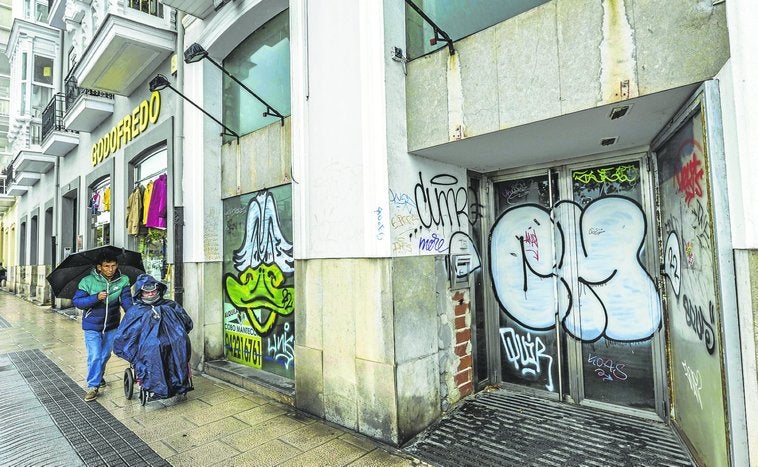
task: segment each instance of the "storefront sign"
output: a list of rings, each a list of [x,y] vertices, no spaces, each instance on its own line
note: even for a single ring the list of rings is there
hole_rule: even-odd
[[[159,118],[161,107],[160,92],[154,91],[149,98],[144,100],[129,114],[125,116],[108,132],[97,142],[93,145],[91,154],[93,167],[105,159],[111,154],[118,150],[147,129],[150,124],[155,124]]]

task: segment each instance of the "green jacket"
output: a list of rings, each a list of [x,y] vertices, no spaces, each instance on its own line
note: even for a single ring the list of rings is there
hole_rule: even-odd
[[[94,269],[90,274],[81,279],[78,289],[73,298],[74,305],[83,310],[82,321],[82,328],[86,330],[108,331],[117,327],[120,321],[120,306],[127,310],[132,304],[129,278],[118,271],[110,281],[109,281]],[[109,291],[106,300],[101,301],[96,297],[99,293],[105,290]]]

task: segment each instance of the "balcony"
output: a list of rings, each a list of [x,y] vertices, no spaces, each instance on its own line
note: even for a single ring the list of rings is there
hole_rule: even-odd
[[[75,69],[73,76],[81,87],[102,90],[125,96],[131,95],[138,86],[148,80],[156,68],[174,52],[175,40],[175,32],[169,29],[166,21],[154,14],[163,14],[162,6],[155,2],[155,7],[151,6],[153,2],[136,2],[131,0],[124,3],[123,15],[110,13],[105,18]],[[142,11],[143,4],[147,4],[146,11]]]
[[[15,183],[27,186],[32,186],[40,179],[40,175],[49,172],[55,165],[56,157],[29,150],[25,150],[19,152],[13,163],[13,167],[15,175],[14,182]]]
[[[66,82],[65,102],[66,108],[65,114],[63,117],[63,126],[69,130],[91,132],[104,120],[114,113],[114,96],[110,93],[78,87],[75,79],[71,77]]]
[[[217,0],[214,3],[214,0],[162,0],[163,5],[171,7],[201,19],[205,19],[209,15],[216,9],[214,4],[224,5],[225,1]]]
[[[67,129],[64,123],[65,95],[62,93],[56,93],[42,113],[42,149],[43,153],[54,156],[64,156],[77,146],[79,141],[78,131]]]

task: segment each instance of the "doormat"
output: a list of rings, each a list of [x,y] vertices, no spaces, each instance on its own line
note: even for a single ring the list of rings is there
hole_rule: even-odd
[[[521,393],[498,390],[491,392],[483,392],[468,400],[429,428],[402,450],[433,464],[443,466],[521,466],[525,465],[546,466],[694,466],[689,455],[667,425],[660,422],[545,399]]]

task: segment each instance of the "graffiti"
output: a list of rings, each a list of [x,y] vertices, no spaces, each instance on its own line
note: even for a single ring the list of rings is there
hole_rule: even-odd
[[[593,201],[583,208],[570,200],[555,204],[555,222],[551,217],[551,211],[537,204],[523,204],[508,209],[498,218],[490,234],[489,248],[491,273],[496,297],[502,309],[521,325],[531,330],[548,330],[554,325],[557,313],[564,329],[574,338],[591,343],[604,336],[614,341],[631,342],[649,339],[661,326],[662,316],[658,294],[654,281],[643,267],[640,257],[645,241],[647,222],[640,204],[629,198],[613,194]],[[533,229],[538,238],[550,238],[554,231],[557,241],[544,243],[538,259],[527,253],[524,232]],[[575,241],[581,248],[564,248],[569,230],[562,225],[560,219],[580,219]],[[590,229],[603,229],[604,235],[589,235]]]
[[[233,253],[234,266],[238,274],[224,274],[224,289],[230,301],[237,310],[243,311],[251,324],[260,335],[264,336],[271,332],[276,323],[277,317],[290,315],[294,310],[294,287],[290,285],[288,280],[294,273],[294,261],[292,244],[282,233],[275,202],[272,194],[264,190],[252,198],[248,206],[245,235],[241,247]]]
[[[451,238],[448,250],[447,264],[453,271],[455,277],[461,278],[466,277],[481,267],[480,257],[477,249],[471,237],[462,232],[455,232]],[[461,258],[465,258],[462,262]]]
[[[433,251],[442,252],[446,249],[445,244],[445,239],[438,237],[436,233],[432,233],[430,238],[423,238],[423,237],[419,239],[418,246],[421,251]]]
[[[267,191],[263,191],[250,201],[248,208],[245,233],[242,246],[234,252],[234,266],[239,271],[243,271],[248,268],[254,268],[261,264],[276,264],[283,273],[294,273],[293,245],[283,236],[278,219],[277,209],[273,196]]]
[[[415,204],[421,225],[426,228],[450,226],[454,228],[460,228],[468,223],[467,200],[468,190],[458,185],[458,178],[452,175],[442,174],[432,177],[429,183],[430,187],[427,187],[420,171],[419,180],[414,189]]]
[[[394,254],[411,253],[413,250],[411,244],[405,238],[401,238],[396,240],[392,243],[392,250]]]
[[[395,208],[405,210],[408,212],[416,211],[416,205],[409,195],[404,193],[396,193],[392,190],[389,190],[390,197],[390,202]]]
[[[528,196],[530,191],[528,184],[522,181],[518,181],[514,183],[506,186],[505,186],[501,192],[501,196],[507,204],[512,204]]]
[[[483,206],[479,201],[478,192],[471,187],[468,187],[469,200],[467,200],[469,208],[469,221],[471,225],[475,225],[479,220],[482,216]]]
[[[515,330],[509,327],[500,328],[501,339],[505,350],[507,360],[511,363],[516,370],[521,372],[522,376],[535,379],[542,374],[542,360],[546,361],[547,380],[546,389],[550,391],[554,390],[552,375],[552,371],[553,357],[548,354],[544,353],[546,348],[539,336],[533,338],[530,332],[524,336],[517,334]]]
[[[596,367],[594,370],[598,377],[599,377],[604,381],[615,381],[613,380],[623,381],[627,380],[628,376],[624,371],[626,364],[612,361],[614,360],[596,355],[593,355],[589,353],[587,362]]]
[[[591,235],[600,235],[606,232],[602,229],[593,227],[589,229],[588,234]]]
[[[688,241],[685,245],[685,252],[687,259],[687,263],[689,267],[693,267],[695,262],[695,260],[693,250],[693,245],[691,241]]]
[[[693,152],[691,160],[685,164],[676,176],[677,191],[685,194],[685,203],[689,206],[691,201],[696,197],[701,197],[703,193],[700,184],[704,176],[704,169],[702,166],[702,161],[698,159],[697,152]]]
[[[377,232],[376,235],[377,240],[381,240],[384,238],[384,234],[383,211],[381,207],[378,207],[374,212],[377,218],[376,223]]]
[[[267,350],[271,359],[289,369],[294,360],[294,335],[289,333],[290,327],[289,323],[285,323],[283,333],[280,335],[272,335],[267,340]]]
[[[523,240],[524,244],[524,249],[525,253],[530,253],[535,260],[539,261],[539,243],[537,235],[532,227],[528,227],[524,234]]]
[[[685,375],[689,383],[691,389],[701,409],[703,408],[701,396],[701,391],[703,387],[703,382],[701,374],[699,370],[694,370],[688,365],[686,361],[682,361],[682,365],[684,370]]]
[[[715,308],[713,302],[709,302],[709,316],[710,320],[706,319],[702,307],[692,302],[686,294],[683,297],[683,306],[685,313],[687,325],[696,333],[701,341],[703,341],[709,354],[713,354],[715,350],[715,335],[713,327],[715,323]]]
[[[419,220],[416,216],[409,214],[403,215],[399,214],[394,216],[393,216],[390,222],[392,227],[396,229],[401,227],[410,226],[412,227],[418,224]]]
[[[614,167],[589,169],[587,170],[578,170],[573,172],[573,179],[578,182],[583,184],[587,184],[592,182],[597,183],[613,183],[617,182],[626,183],[637,181],[639,177],[639,171],[637,167],[633,165],[620,165]]]
[[[676,296],[678,297],[680,293],[681,281],[681,265],[679,239],[676,233],[672,231],[669,234],[665,246],[664,273],[669,281]]]
[[[710,223],[703,206],[699,199],[695,199],[695,205],[691,207],[690,212],[693,217],[692,225],[691,226],[695,233],[695,237],[698,241],[699,247],[705,249],[710,248],[710,242],[711,238],[710,229]]]

